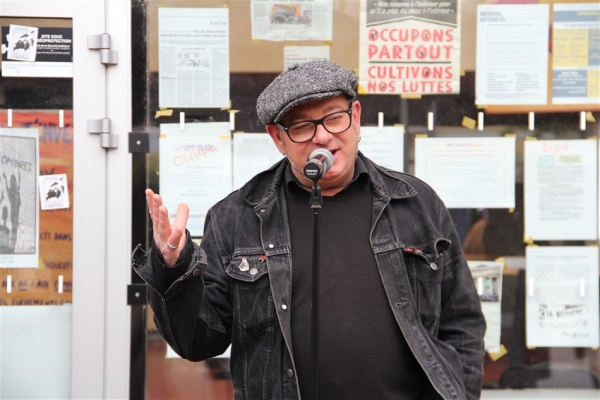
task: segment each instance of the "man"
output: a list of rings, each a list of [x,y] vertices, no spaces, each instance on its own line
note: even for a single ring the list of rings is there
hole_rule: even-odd
[[[134,253],[134,268],[151,288],[148,296],[160,333],[181,357],[198,361],[221,354],[231,344],[231,375],[237,399],[305,399],[311,396],[312,378],[310,337],[312,249],[312,222],[309,201],[312,182],[303,175],[303,167],[314,149],[330,150],[335,161],[320,181],[324,204],[319,214],[321,256],[320,263],[319,399],[478,399],[482,380],[484,322],[477,293],[449,214],[433,190],[415,177],[379,167],[359,152],[361,104],[355,99],[356,75],[330,61],[315,61],[292,67],[277,77],[257,99],[258,117],[285,158],[212,207],[207,216],[201,246],[194,245],[185,229],[189,209],[180,203],[173,226],[159,196],[148,189],[146,193],[154,231],[154,245],[146,255],[139,247]]]

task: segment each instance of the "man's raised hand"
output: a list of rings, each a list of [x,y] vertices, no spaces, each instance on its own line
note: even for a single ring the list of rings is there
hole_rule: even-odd
[[[156,194],[150,189],[146,189],[145,193],[149,212],[152,220],[153,230],[153,237],[157,248],[161,253],[167,267],[174,267],[179,256],[181,250],[186,244],[186,226],[189,214],[189,208],[187,204],[181,202],[178,206],[177,212],[174,223],[171,225],[167,208],[162,203],[162,199],[160,195]]]

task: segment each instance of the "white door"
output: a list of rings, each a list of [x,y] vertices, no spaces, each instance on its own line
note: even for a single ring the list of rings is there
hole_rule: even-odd
[[[130,129],[130,74],[130,0],[0,0],[0,19],[4,48],[0,82],[0,267],[0,399],[32,398],[127,398],[129,391],[129,340],[130,320],[126,297],[130,275],[130,221],[131,161],[127,147],[127,134]],[[88,49],[88,35],[111,34],[111,48],[118,51],[118,64],[108,66],[100,63],[100,51]],[[118,148],[104,149],[99,135],[88,133],[88,120],[111,119],[111,133],[118,135],[102,142],[116,144]],[[30,51],[36,45],[37,53]]]

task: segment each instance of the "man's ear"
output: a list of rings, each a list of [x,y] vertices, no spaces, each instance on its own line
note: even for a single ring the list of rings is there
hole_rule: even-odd
[[[360,102],[356,100],[356,101],[353,102],[353,110],[352,115],[353,123],[355,127],[357,135],[360,137],[360,131],[361,123],[360,125],[361,111],[361,106]]]
[[[267,132],[270,136],[274,142],[281,154],[284,155],[286,154],[285,150],[285,146],[281,138],[281,132],[277,125],[275,124],[267,124],[266,127]]]

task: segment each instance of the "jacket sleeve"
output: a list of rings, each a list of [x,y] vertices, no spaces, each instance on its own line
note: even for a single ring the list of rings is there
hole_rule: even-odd
[[[189,234],[183,260],[179,260],[174,268],[167,268],[153,246],[146,254],[139,244],[133,254],[133,268],[149,287],[147,299],[154,313],[154,319],[160,334],[178,355],[192,361],[199,361],[222,354],[231,343],[231,328],[232,310],[229,298],[229,284],[219,259],[215,256],[218,252],[215,247],[209,212],[206,219],[204,235],[201,248],[192,241]]]
[[[449,213],[443,203],[439,200],[440,221],[444,237],[451,239],[452,245],[445,256],[444,275],[442,285],[441,311],[439,325],[438,338],[455,349],[461,357],[462,361],[465,388],[469,399],[479,399],[483,380],[483,364],[485,353],[483,340],[486,328],[486,323],[481,308],[481,303],[469,268],[462,250],[459,238]]]

